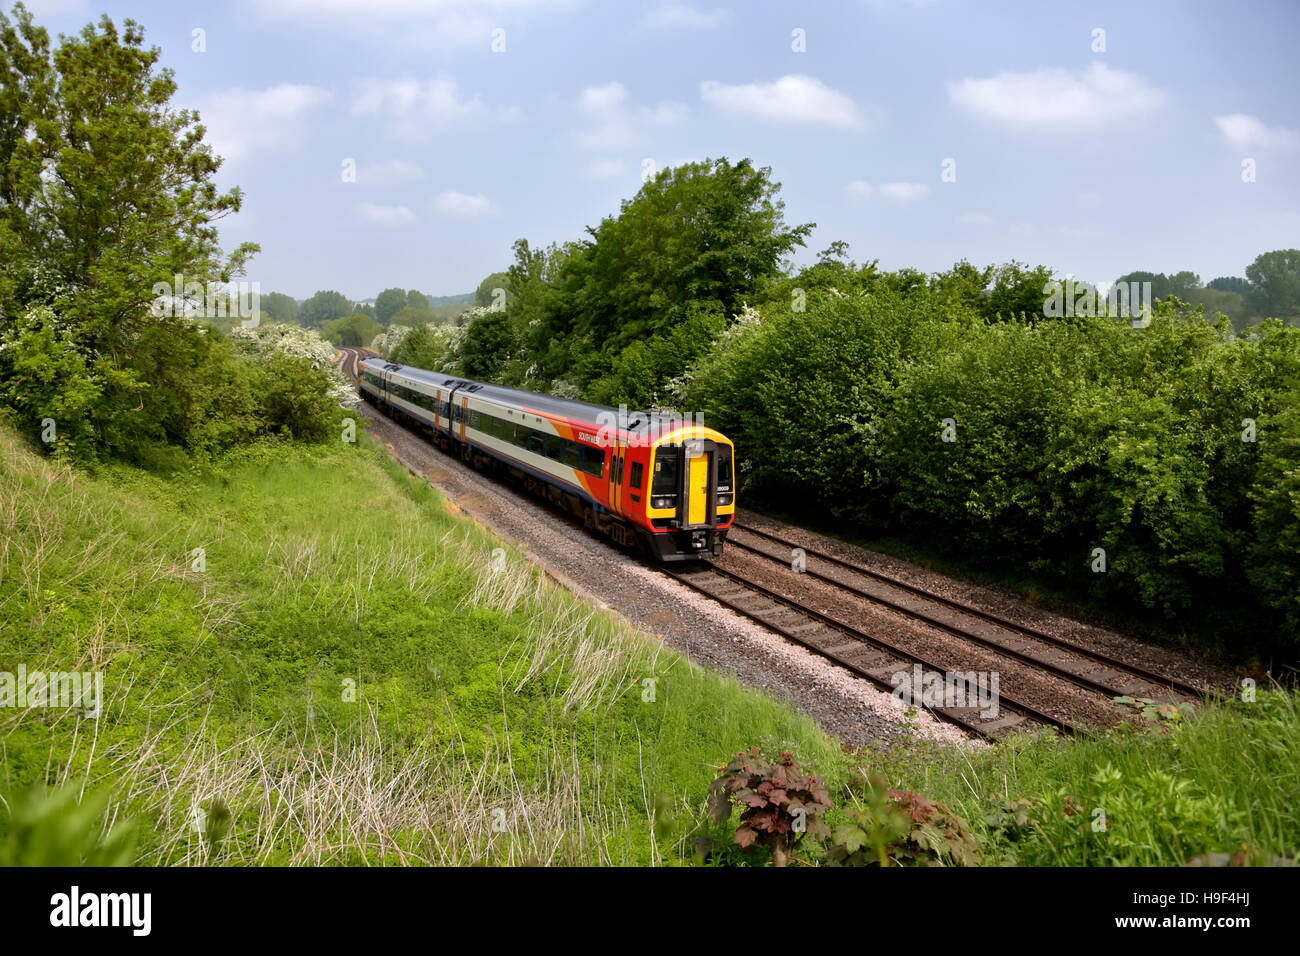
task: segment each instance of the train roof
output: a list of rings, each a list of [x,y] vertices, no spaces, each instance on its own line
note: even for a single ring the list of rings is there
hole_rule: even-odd
[[[616,424],[623,425],[618,419],[619,409],[573,399],[561,398],[525,390],[496,385],[445,373],[439,373],[386,361],[380,358],[371,358],[360,363],[381,370],[389,370],[403,377],[441,388],[465,386],[468,393],[515,407],[527,407],[544,413],[596,424],[601,414],[612,415]],[[626,431],[636,434],[649,434],[652,424],[661,431],[681,422],[681,417],[659,412],[626,411]]]

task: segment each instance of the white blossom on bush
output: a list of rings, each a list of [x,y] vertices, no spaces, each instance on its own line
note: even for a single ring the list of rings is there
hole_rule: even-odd
[[[359,400],[351,380],[339,370],[336,364],[337,349],[316,330],[304,328],[294,324],[263,324],[250,329],[237,324],[229,333],[236,344],[242,343],[260,358],[266,358],[277,354],[308,359],[315,368],[325,370],[330,374],[333,384],[330,395],[344,408],[356,407]]]
[[[394,348],[408,335],[413,327],[405,325],[391,325],[386,330],[375,337],[371,344],[370,348],[379,353],[381,357],[386,358],[390,357]]]

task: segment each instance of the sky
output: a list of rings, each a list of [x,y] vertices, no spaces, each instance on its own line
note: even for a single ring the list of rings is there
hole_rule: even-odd
[[[970,0],[844,0],[805,3],[600,0],[236,0],[202,3],[159,0],[28,0],[38,22],[55,34],[75,32],[101,15],[140,22],[177,80],[176,106],[197,108],[224,163],[217,182],[244,190],[244,209],[221,226],[224,244],[260,243],[245,278],[301,299],[322,288],[364,300],[393,285],[441,296],[472,291],[487,274],[508,267],[518,237],[535,246],[578,239],[639,189],[646,171],[706,158],[750,159],[773,170],[789,224],[817,223],[795,264],[808,264],[835,240],[845,240],[855,261],[934,272],[964,258],[980,266],[1014,259],[1100,283],[1137,269],[1237,276],[1262,251],[1300,247],[1300,2],[999,3]]]

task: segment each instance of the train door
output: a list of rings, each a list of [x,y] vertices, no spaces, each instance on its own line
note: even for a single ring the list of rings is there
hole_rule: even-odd
[[[468,416],[468,398],[464,396],[461,400],[460,429],[460,437],[462,441],[466,441],[466,423]]]
[[[687,528],[712,527],[716,522],[716,501],[714,489],[716,484],[716,445],[712,440],[693,439],[684,443],[682,478],[685,515],[683,526]]]
[[[613,513],[621,516],[624,512],[621,491],[623,463],[623,455],[626,446],[620,443],[616,436],[609,447],[609,453],[608,494],[609,510]]]

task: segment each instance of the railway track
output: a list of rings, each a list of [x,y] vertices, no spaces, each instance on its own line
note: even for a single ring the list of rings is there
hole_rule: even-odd
[[[662,568],[668,576],[732,610],[825,657],[880,688],[893,693],[898,686],[897,674],[911,674],[918,665],[924,673],[945,675],[949,671],[885,638],[831,617],[811,607],[728,570],[709,565],[686,569]],[[952,683],[961,686],[966,705],[926,706],[928,712],[976,736],[994,740],[1009,733],[1033,730],[1035,724],[1049,726],[1068,733],[1077,733],[1082,729],[1067,719],[1058,718],[999,693],[992,708],[987,705],[988,690],[959,675]]]
[[[790,549],[802,547],[805,557],[824,564],[825,570],[808,568],[801,573],[997,653],[1109,697],[1125,695],[1169,701],[1205,698],[1208,690],[1073,643],[973,606],[929,592],[897,578],[789,540],[747,524],[735,522],[727,544],[790,569]],[[785,550],[780,555],[745,541],[744,536]]]

